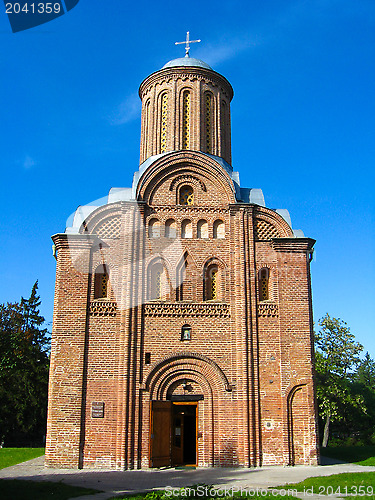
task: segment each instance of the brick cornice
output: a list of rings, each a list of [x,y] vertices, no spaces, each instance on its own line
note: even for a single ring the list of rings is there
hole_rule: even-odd
[[[304,253],[312,250],[316,240],[309,238],[272,238],[272,247],[275,251],[282,252],[289,252]]]
[[[139,88],[139,95],[142,99],[143,95],[155,84],[170,80],[179,79],[177,78],[187,79],[194,78],[210,82],[214,85],[219,85],[228,96],[231,101],[234,94],[232,86],[226,78],[213,70],[202,68],[185,66],[181,67],[165,68],[155,72],[144,79]]]
[[[89,249],[100,241],[96,235],[80,234],[58,233],[50,237],[56,246],[57,251],[62,248],[85,248]]]

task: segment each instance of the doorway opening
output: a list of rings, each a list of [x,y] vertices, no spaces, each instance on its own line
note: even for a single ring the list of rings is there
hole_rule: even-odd
[[[197,403],[186,403],[172,403],[172,465],[189,465],[193,466],[197,465]]]

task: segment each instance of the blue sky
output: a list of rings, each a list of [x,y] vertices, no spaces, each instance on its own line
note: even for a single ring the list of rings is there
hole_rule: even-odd
[[[235,93],[232,103],[232,145],[233,167],[240,172],[242,187],[263,188],[267,207],[289,209],[294,228],[302,228],[306,235],[317,240],[315,258],[312,264],[314,315],[316,321],[327,312],[346,321],[358,339],[375,358],[374,312],[375,296],[374,176],[375,112],[375,3],[371,0],[282,0],[191,2],[143,2],[80,0],[79,4],[67,14],[49,23],[14,35],[4,12],[0,12],[1,130],[0,141],[2,182],[1,253],[2,258],[0,302],[18,300],[21,295],[28,296],[34,281],[39,279],[43,313],[48,321],[52,321],[55,268],[50,236],[65,229],[66,218],[79,206],[106,195],[111,187],[128,187],[139,164],[140,102],[136,92],[142,80],[169,60],[184,55],[183,47],[173,43],[184,39],[188,29],[193,39],[200,38],[203,42],[192,46],[191,55],[204,60],[231,82]]]

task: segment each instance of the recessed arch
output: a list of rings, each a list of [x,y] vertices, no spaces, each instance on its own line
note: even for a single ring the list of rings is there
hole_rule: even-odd
[[[197,226],[197,238],[200,239],[206,239],[209,237],[208,226],[208,222],[204,219],[202,219],[198,221]]]
[[[193,236],[192,227],[192,223],[190,219],[184,219],[181,223],[181,238],[186,239],[191,239]]]
[[[153,218],[149,220],[148,225],[148,237],[151,238],[159,238],[161,235],[161,224],[158,218]]]
[[[176,367],[181,372],[186,368],[197,372],[204,376],[213,390],[231,392],[232,388],[225,374],[219,366],[214,361],[207,357],[198,353],[186,352],[181,352],[173,355],[165,357],[151,366],[142,388],[150,392],[150,398],[155,400],[167,393],[163,392],[159,388],[165,388],[164,380],[169,372],[176,372]]]
[[[147,271],[147,300],[166,300],[170,298],[171,289],[171,285],[168,272],[167,267],[162,258],[156,257],[148,264]]]
[[[171,239],[172,239],[177,237],[177,226],[176,221],[172,218],[171,218],[167,220],[165,224],[165,237]]]
[[[219,219],[220,220],[215,220],[213,226],[213,238],[216,239],[224,239],[225,237],[225,224],[223,220]]]

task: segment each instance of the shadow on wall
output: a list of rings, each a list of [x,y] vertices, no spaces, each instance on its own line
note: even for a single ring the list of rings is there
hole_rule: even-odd
[[[223,467],[235,467],[239,466],[239,461],[237,455],[235,443],[233,439],[227,439],[223,447],[223,450],[219,453],[214,453],[214,466]]]

